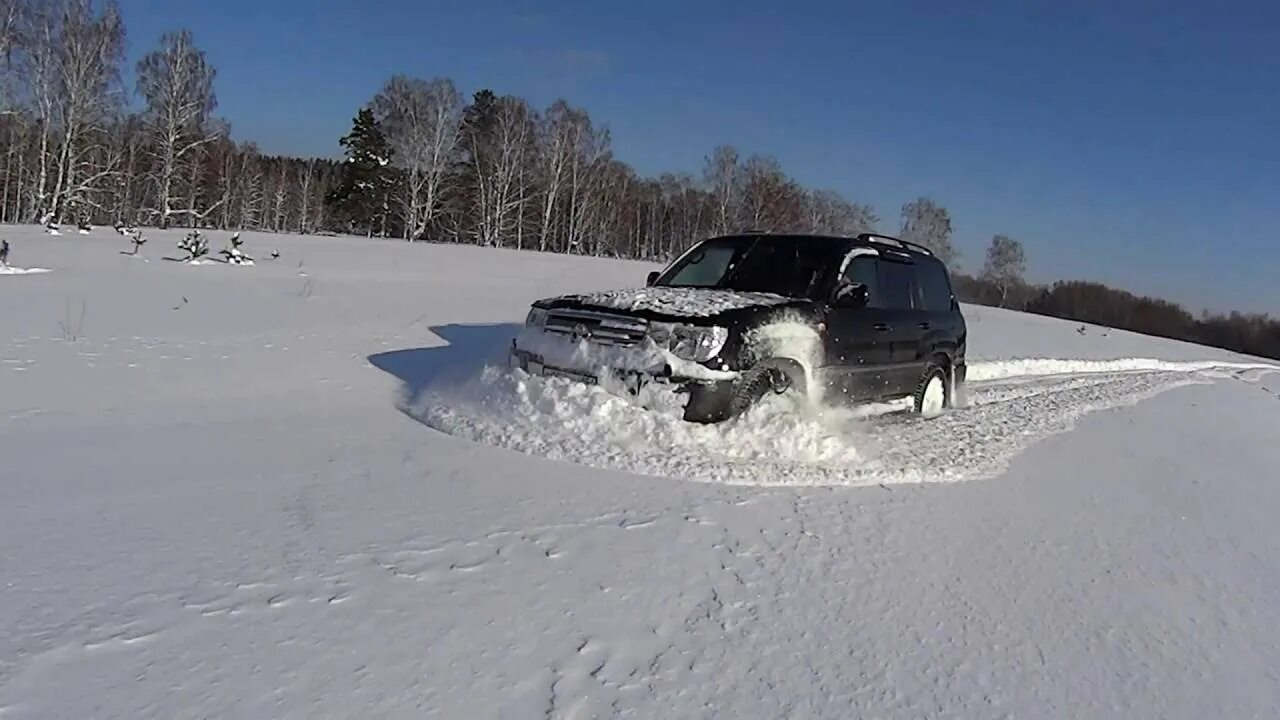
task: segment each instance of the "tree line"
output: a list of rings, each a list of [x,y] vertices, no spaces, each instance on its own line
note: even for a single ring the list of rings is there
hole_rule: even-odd
[[[390,77],[355,114],[351,132],[339,140],[344,160],[266,156],[253,143],[232,141],[229,123],[217,116],[216,72],[188,29],[166,32],[133,69],[133,82],[124,81],[125,24],[115,0],[0,0],[0,144],[0,222],[128,224],[306,232],[324,231],[625,257],[660,258],[675,254],[697,237],[746,229],[848,234],[874,228],[879,220],[872,209],[830,190],[806,188],[785,173],[776,159],[723,146],[710,151],[700,172],[643,177],[613,154],[610,131],[594,122],[586,110],[561,100],[537,109],[523,98],[482,90],[466,98],[448,78]],[[921,199],[905,206],[904,232],[949,253],[949,218],[933,201]]]
[[[393,75],[354,114],[350,131],[337,141],[343,160],[265,155],[251,142],[233,142],[228,121],[217,116],[216,71],[187,29],[166,32],[133,69],[133,83],[124,82],[125,25],[115,0],[0,0],[0,222],[152,225],[306,233],[323,232],[656,260],[672,257],[701,237],[747,230],[849,235],[878,229],[882,222],[874,208],[828,189],[806,187],[787,174],[775,158],[720,145],[706,154],[698,171],[643,177],[613,154],[610,131],[564,99],[538,109],[522,98],[485,89],[465,97],[450,79]],[[1014,238],[994,236],[980,274],[956,277],[962,299],[1227,347],[1280,358],[1280,325],[1263,314],[1196,317],[1172,303],[1133,295],[1095,283],[1065,282],[1043,287],[1026,284],[1024,246]],[[895,234],[929,248],[955,267],[951,214],[935,200],[921,196],[901,206]]]
[[[1197,317],[1178,304],[1163,299],[1141,296],[1094,282],[1063,279],[1043,286],[1024,281],[1025,267],[1021,242],[997,235],[989,246],[982,271],[976,276],[952,273],[956,294],[962,301],[1006,308],[1217,347],[1256,356],[1280,359],[1280,321],[1263,313],[1203,313]]]
[[[346,155],[338,184],[327,197],[333,229],[345,232],[423,240],[470,243],[487,246],[653,259],[676,255],[695,238],[741,230],[800,231],[829,234],[851,234],[873,229],[878,221],[873,209],[830,190],[806,188],[786,174],[776,159],[761,155],[744,156],[731,146],[717,147],[706,157],[700,174],[670,173],[647,179],[613,155],[609,130],[594,123],[588,112],[561,99],[541,110],[524,99],[483,89],[466,99],[448,78],[421,79],[396,75],[389,80],[354,117],[350,133],[340,139]],[[940,209],[924,198],[910,206],[923,241],[949,242],[948,235],[925,237],[934,228],[927,214]]]
[[[0,164],[0,222],[175,225],[308,232],[326,227],[325,190],[334,183],[341,164],[332,160],[266,156],[254,144],[232,142],[229,124],[216,116],[215,71],[186,29],[169,32],[136,64],[133,91],[143,107],[129,111],[130,92],[124,80],[125,25],[116,3],[91,0],[0,0]]]

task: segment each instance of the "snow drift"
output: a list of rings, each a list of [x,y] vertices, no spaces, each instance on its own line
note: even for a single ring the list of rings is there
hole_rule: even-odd
[[[992,477],[1032,443],[1070,429],[1078,418],[1092,411],[1125,406],[1187,383],[1209,382],[1216,374],[1277,368],[1266,363],[1170,362],[1134,358],[1105,361],[1050,359],[976,362],[971,366],[968,405],[929,421],[907,414],[907,402],[843,407],[776,398],[729,422],[712,426],[684,422],[681,416],[683,397],[655,384],[635,399],[608,389],[559,378],[543,378],[495,367],[457,385],[435,388],[406,410],[433,428],[471,440],[564,461],[643,474],[739,485],[861,485],[960,481]]]

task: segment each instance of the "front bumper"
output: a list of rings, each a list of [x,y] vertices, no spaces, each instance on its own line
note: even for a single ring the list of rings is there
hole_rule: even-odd
[[[589,385],[614,384],[635,392],[641,387],[653,384],[668,386],[677,391],[687,391],[693,387],[707,387],[725,384],[726,380],[687,376],[675,371],[669,364],[642,370],[619,368],[605,368],[592,372],[577,368],[560,366],[537,353],[521,349],[513,339],[509,352],[508,365],[513,369],[517,368],[529,374],[544,377],[562,377]]]

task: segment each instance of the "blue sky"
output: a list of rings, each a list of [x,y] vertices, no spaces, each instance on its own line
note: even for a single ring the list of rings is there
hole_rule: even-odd
[[[218,70],[219,113],[231,122],[235,138],[254,140],[267,153],[334,155],[356,111],[392,72],[452,78],[466,94],[484,87],[525,97],[540,107],[563,96],[612,129],[615,154],[646,175],[666,170],[695,171],[717,143],[775,156],[796,179],[875,205],[884,231],[896,230],[901,203],[929,194],[951,210],[963,268],[976,269],[992,233],[1006,233],[1025,242],[1032,279],[1088,278],[1202,307],[1280,312],[1280,132],[1280,3],[1112,1],[772,3],[754,2],[415,2],[299,0],[199,3],[122,0],[133,63],[166,29],[189,27]]]

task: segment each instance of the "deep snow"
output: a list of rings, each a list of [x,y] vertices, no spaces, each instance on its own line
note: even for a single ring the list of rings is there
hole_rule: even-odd
[[[696,717],[1267,717],[1280,705],[1280,536],[1272,516],[1280,501],[1280,375],[1224,351],[971,306],[971,406],[925,423],[880,407],[796,415],[768,407],[730,426],[698,429],[676,421],[660,396],[649,413],[598,390],[477,368],[500,357],[533,298],[641,284],[650,264],[351,239],[245,234],[255,266],[161,262],[183,233],[152,232],[140,258],[121,254],[129,242],[111,232],[50,237],[33,228],[0,228],[18,264],[51,272],[0,279],[0,717],[16,717]]]

